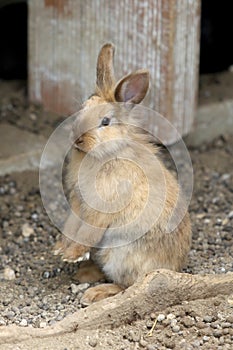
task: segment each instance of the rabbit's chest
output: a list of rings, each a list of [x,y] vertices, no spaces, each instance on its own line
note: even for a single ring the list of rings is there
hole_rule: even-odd
[[[79,198],[83,205],[87,204],[89,206],[98,210],[102,211],[106,209],[111,212],[120,210],[131,202],[135,196],[139,196],[141,191],[144,195],[148,190],[147,180],[141,169],[131,162],[127,160],[122,160],[120,161],[110,161],[92,168],[88,169],[79,176],[78,187],[77,191]]]

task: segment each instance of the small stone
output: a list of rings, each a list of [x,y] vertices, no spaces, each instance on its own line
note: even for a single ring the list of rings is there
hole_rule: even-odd
[[[230,211],[229,215],[228,213],[228,218],[231,219],[233,219],[233,211]]]
[[[188,317],[184,317],[182,320],[183,325],[188,328],[194,326],[195,322],[191,317],[187,316]]]
[[[174,319],[177,317],[173,314],[171,313],[167,315],[167,319],[170,320]]]
[[[177,323],[177,320],[176,319],[172,319],[170,324],[173,329],[174,325],[175,327]]]
[[[26,319],[22,319],[20,323],[19,324],[20,326],[24,326],[24,327],[28,325],[28,323]]]
[[[197,322],[196,326],[198,327],[196,328],[202,329],[206,327],[206,324],[203,322],[199,321],[200,322]]]
[[[222,181],[228,181],[230,179],[231,175],[232,174],[226,173],[222,175],[221,178]]]
[[[7,228],[9,226],[9,222],[5,220],[2,222],[3,228]]]
[[[26,223],[22,225],[22,234],[25,238],[29,237],[34,234],[34,229],[31,227],[30,226],[28,223]]]
[[[223,330],[218,329],[214,330],[213,334],[215,336],[213,337],[220,338],[222,335],[222,331]]]
[[[14,280],[16,278],[15,273],[15,272],[12,268],[8,267],[5,267],[3,274],[3,278],[6,280]]]
[[[90,285],[89,283],[84,283],[77,285],[72,283],[70,287],[71,288],[71,292],[74,294],[77,294],[78,292],[86,290]]]
[[[128,336],[128,340],[131,341],[135,342],[139,342],[141,337],[140,333],[136,332],[135,332],[132,330],[130,330]]]
[[[210,338],[209,336],[203,336],[203,340],[204,342],[208,342]]]
[[[222,324],[221,322],[221,327],[224,328],[230,328],[231,327],[231,323],[229,322],[223,322]]]
[[[158,323],[159,322],[163,322],[161,321],[165,320],[165,315],[163,314],[159,314],[157,318]]]
[[[9,319],[13,319],[15,315],[16,314],[12,311],[8,311],[6,315],[7,318]]]
[[[32,113],[31,112],[29,116],[32,121],[35,121],[37,118],[36,114]]]
[[[206,316],[203,317],[203,321],[207,323],[211,323],[213,321],[213,317],[211,316],[206,315]]]
[[[97,342],[96,338],[93,338],[89,339],[89,345],[92,347],[96,347],[97,343]]]
[[[143,338],[142,336],[139,342],[139,343],[142,347],[146,347],[147,345],[147,343]]]
[[[222,345],[224,345],[225,341],[225,339],[222,335],[219,339],[219,343]]]
[[[72,283],[70,287],[71,288],[71,292],[74,294],[78,293],[80,291],[78,287],[78,285]]]
[[[180,330],[180,326],[178,325],[174,325],[176,326],[172,327],[172,331],[175,333],[178,333]]]
[[[165,339],[164,342],[164,346],[165,344],[166,348],[171,349],[175,348],[175,342],[173,340],[169,339]]]
[[[33,213],[31,216],[32,219],[36,221],[38,220],[38,214],[37,213]]]
[[[43,274],[43,278],[48,279],[50,276],[50,272],[49,271],[45,271]]]
[[[6,322],[4,320],[0,318],[0,326],[2,326],[6,325]]]
[[[228,304],[231,306],[233,306],[233,295],[231,295],[227,300]]]
[[[228,317],[227,315],[226,322],[233,323],[233,315],[229,315]]]
[[[0,195],[4,195],[6,191],[5,191],[4,187],[0,187]]]
[[[48,324],[44,321],[41,321],[39,325],[40,328],[45,328],[47,325]]]
[[[64,318],[63,317],[62,315],[58,315],[56,318],[56,321],[60,321]]]
[[[153,345],[149,344],[148,344],[146,348],[146,350],[156,350],[159,348]]]
[[[201,345],[199,340],[195,340],[192,344],[192,346],[196,348],[200,348],[200,344]]]
[[[223,226],[225,226],[229,223],[229,219],[227,218],[225,218],[222,223]]]
[[[152,319],[150,320],[155,320],[156,318],[156,314],[155,313],[151,313],[150,318]],[[165,317],[165,316],[164,315],[164,317]]]
[[[147,328],[150,329],[152,328],[153,324],[154,323],[150,320],[147,320],[146,325]]]

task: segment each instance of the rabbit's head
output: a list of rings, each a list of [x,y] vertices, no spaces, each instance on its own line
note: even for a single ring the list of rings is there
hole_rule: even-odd
[[[149,72],[146,70],[139,70],[124,77],[116,83],[115,82],[113,67],[114,48],[112,44],[105,44],[100,51],[97,62],[97,70],[96,89],[94,94],[84,103],[83,107],[79,113],[73,127],[73,137],[74,146],[85,153],[91,152],[92,155],[99,158],[105,155],[115,154],[128,145],[131,138],[132,129],[127,122],[127,117],[135,104],[139,104],[144,98],[148,90],[149,84]]]

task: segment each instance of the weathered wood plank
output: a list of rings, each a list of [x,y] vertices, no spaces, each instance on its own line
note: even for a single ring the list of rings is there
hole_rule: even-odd
[[[29,92],[31,100],[42,102],[46,108],[60,113],[69,114],[77,110],[80,102],[89,96],[94,89],[96,57],[102,44],[108,41],[113,42],[116,46],[115,69],[118,79],[132,70],[142,68],[149,68],[151,75],[151,90],[146,101],[147,105],[155,109],[173,123],[181,134],[186,134],[191,128],[194,117],[198,80],[200,0],[133,0],[129,1],[121,0],[116,1],[100,0],[45,0],[41,1],[29,0]],[[167,131],[167,143],[175,142],[175,135]]]

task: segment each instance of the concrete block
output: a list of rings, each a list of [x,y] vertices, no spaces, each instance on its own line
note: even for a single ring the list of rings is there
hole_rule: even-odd
[[[4,175],[13,172],[18,172],[26,170],[35,169],[39,168],[40,159],[43,149],[46,143],[46,140],[43,136],[34,134],[24,130],[22,130],[12,125],[5,123],[7,124],[0,124],[0,175]]]

